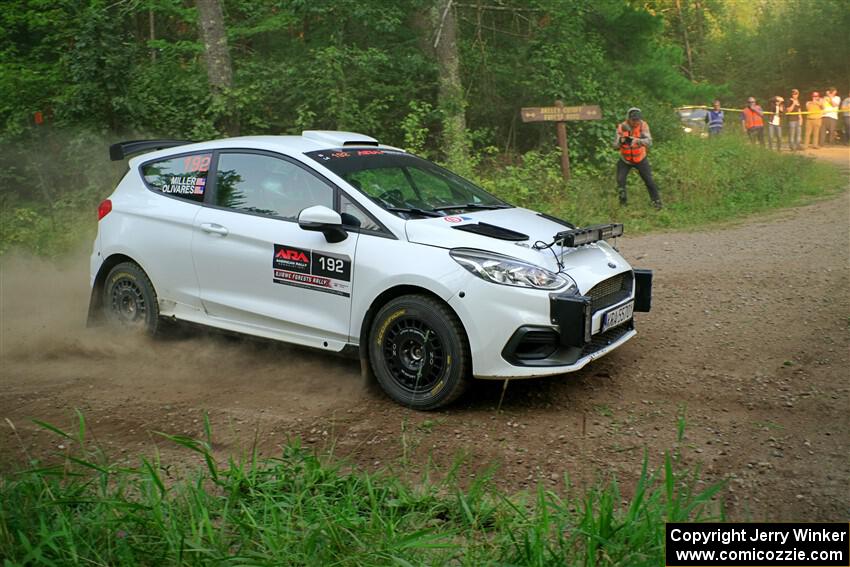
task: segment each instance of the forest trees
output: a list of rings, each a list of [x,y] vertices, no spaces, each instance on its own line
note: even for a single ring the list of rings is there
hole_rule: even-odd
[[[222,8],[219,0],[195,0],[198,13],[198,21],[199,33],[203,46],[203,52],[211,94],[216,107],[221,108],[224,117],[221,123],[225,132],[231,136],[239,135],[239,126],[238,117],[228,103],[228,99],[232,86],[233,74]]]
[[[659,139],[678,130],[672,108],[676,104],[708,102],[716,94],[766,97],[796,85],[800,90],[832,84],[847,89],[850,60],[845,37],[850,24],[846,0],[729,2],[722,0],[340,0],[7,0],[0,12],[0,139],[6,149],[0,156],[0,184],[35,194],[29,185],[39,167],[20,165],[34,158],[25,145],[47,135],[58,147],[85,146],[94,134],[109,139],[147,136],[207,139],[230,134],[293,134],[309,128],[363,131],[389,144],[407,147],[465,170],[476,163],[475,156],[500,154],[508,161],[529,150],[554,146],[554,128],[519,123],[517,114],[521,106],[549,105],[559,98],[567,104],[601,104],[605,120],[571,125],[572,160],[587,167],[605,163],[611,123],[633,104],[644,108]]]

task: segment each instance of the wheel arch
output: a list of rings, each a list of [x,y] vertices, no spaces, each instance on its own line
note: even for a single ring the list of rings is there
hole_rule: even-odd
[[[369,360],[368,347],[368,333],[376,314],[385,304],[394,299],[406,295],[425,295],[443,304],[456,316],[467,341],[467,349],[469,344],[467,330],[460,316],[449,303],[437,294],[426,288],[417,285],[407,284],[402,284],[388,288],[375,297],[366,312],[361,323],[358,348],[361,365]]]
[[[107,276],[114,267],[125,262],[131,262],[137,265],[147,274],[141,264],[133,258],[124,254],[116,253],[109,256],[104,260],[99,269],[92,287],[88,312],[87,325],[89,327],[95,326],[102,322],[102,314],[103,294],[104,284]]]

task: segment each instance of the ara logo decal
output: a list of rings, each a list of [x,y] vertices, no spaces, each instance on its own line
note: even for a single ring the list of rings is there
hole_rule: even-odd
[[[444,221],[452,223],[459,223],[465,220],[461,217],[457,216],[447,216],[443,218]]]
[[[273,268],[278,269],[284,269],[302,273],[310,273],[311,255],[310,250],[284,245],[274,244]]]
[[[279,259],[299,261],[300,262],[309,262],[307,255],[302,251],[294,249],[282,249],[276,252],[275,258]]]

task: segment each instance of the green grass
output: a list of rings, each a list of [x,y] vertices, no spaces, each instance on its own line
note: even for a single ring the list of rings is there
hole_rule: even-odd
[[[484,187],[516,204],[549,213],[582,225],[613,221],[624,223],[627,235],[659,230],[693,228],[741,219],[751,214],[800,204],[838,193],[846,188],[846,178],[837,167],[799,155],[781,154],[751,145],[742,136],[730,135],[711,139],[686,136],[661,144],[651,150],[649,157],[665,208],[659,212],[651,208],[647,191],[635,170],[628,176],[629,207],[622,207],[618,204],[615,175],[616,156],[612,153],[610,167],[604,173],[580,171],[568,184],[561,179],[558,154],[531,152],[524,156],[520,164],[488,169],[478,180]]]
[[[36,422],[77,448],[52,466],[39,466],[0,478],[0,553],[5,565],[397,565],[655,565],[663,564],[664,521],[717,521],[724,516],[714,500],[721,484],[698,490],[699,473],[682,468],[677,452],[667,454],[660,471],[650,471],[644,456],[640,477],[625,501],[615,479],[580,491],[569,487],[559,493],[539,486],[530,494],[506,495],[495,489],[491,477],[477,479],[463,490],[452,473],[439,483],[425,482],[413,486],[387,475],[343,471],[341,463],[325,463],[293,442],[283,447],[279,458],[259,460],[255,456],[221,465],[211,455],[212,435],[206,419],[206,439],[162,435],[177,445],[201,456],[206,465],[175,480],[164,476],[167,466],[157,458],[141,458],[138,467],[117,466],[87,440],[84,417],[78,413],[77,432],[66,432],[43,422]]]

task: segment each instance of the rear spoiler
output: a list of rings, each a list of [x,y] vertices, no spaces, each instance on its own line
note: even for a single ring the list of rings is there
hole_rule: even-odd
[[[110,145],[109,150],[109,156],[112,161],[120,161],[132,154],[153,150],[157,150],[189,144],[194,142],[184,140],[161,139],[157,140],[138,140],[121,142]]]

